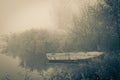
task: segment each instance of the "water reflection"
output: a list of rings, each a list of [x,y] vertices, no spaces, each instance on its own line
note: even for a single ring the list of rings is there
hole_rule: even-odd
[[[27,77],[31,77],[31,78],[36,80],[43,79],[39,76],[41,75],[36,71],[32,71],[34,72],[29,71],[29,69],[24,68],[20,67],[20,63],[21,61],[19,57],[14,58],[12,57],[1,54],[0,55],[0,80],[24,80],[26,76]]]
[[[55,69],[54,70],[54,71],[59,70],[68,70],[69,68],[69,72],[70,71],[77,68],[79,66],[75,64],[70,63],[72,64],[68,63],[70,64],[64,63],[59,63],[61,64],[57,63],[49,63],[49,62],[46,56],[45,55],[37,54],[25,54],[18,57],[21,59],[20,66],[21,66],[25,68],[30,69],[32,71],[36,70],[39,72],[43,71],[41,72],[49,70],[51,68]]]
[[[12,79],[13,80],[25,80],[26,76],[31,78],[33,80],[44,80],[44,78],[49,77],[52,75],[57,73],[58,72],[66,71],[68,72],[72,71],[72,70],[77,68],[78,66],[74,64],[56,64],[58,63],[54,64],[48,63],[47,58],[46,60],[45,56],[40,57],[42,56],[38,54],[28,54],[28,55],[26,54],[18,56],[13,58],[12,56],[8,56],[1,54],[0,55],[0,79],[7,80],[4,78],[8,77],[6,78],[10,78],[10,80]]]

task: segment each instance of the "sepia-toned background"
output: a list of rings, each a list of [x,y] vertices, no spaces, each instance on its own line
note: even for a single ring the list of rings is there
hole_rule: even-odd
[[[120,78],[120,27],[119,23],[120,17],[120,0],[0,0],[0,80],[119,80]]]

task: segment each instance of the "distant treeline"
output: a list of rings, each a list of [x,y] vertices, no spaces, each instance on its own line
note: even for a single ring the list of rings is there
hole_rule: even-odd
[[[80,17],[73,15],[73,19],[74,25],[70,28],[62,30],[54,31],[53,32],[48,30],[40,30],[32,29],[19,34],[14,34],[8,38],[7,43],[7,49],[6,49],[8,52],[22,54],[26,53],[37,54],[41,53],[58,52],[69,52],[88,51],[116,51],[120,49],[120,29],[119,24],[117,20],[119,17],[116,12],[118,9],[116,5],[118,4],[117,1],[118,0],[114,1],[105,0],[104,4],[102,1],[95,7],[94,6],[86,8],[83,10],[84,14],[82,17]],[[66,33],[63,33],[64,32]]]

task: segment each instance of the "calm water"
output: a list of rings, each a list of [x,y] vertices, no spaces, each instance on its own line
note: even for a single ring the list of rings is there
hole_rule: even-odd
[[[53,64],[49,63],[46,61],[40,61],[43,59],[38,55],[32,55],[32,54],[16,57],[9,56],[2,54],[0,54],[0,80],[7,80],[4,78],[8,77],[6,78],[10,78],[10,80],[25,80],[25,77],[29,77],[33,80],[46,80],[43,78],[50,77],[50,75],[54,74],[61,71],[71,71],[73,69],[77,69],[75,68],[79,66],[77,65],[76,67],[76,64],[56,64],[58,63]]]
[[[31,71],[29,70],[31,69],[24,68],[20,66],[21,61],[18,57],[14,58],[10,56],[5,56],[7,55],[0,54],[0,80],[3,79],[5,79],[5,77],[8,77],[12,80],[24,80],[26,76],[27,78],[27,76],[33,79],[34,80],[42,80],[42,78],[40,74],[37,70]]]

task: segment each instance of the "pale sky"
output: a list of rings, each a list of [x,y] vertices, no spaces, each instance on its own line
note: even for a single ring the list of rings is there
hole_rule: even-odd
[[[18,32],[24,31],[33,28],[43,28],[51,30],[53,29],[53,30],[59,27],[72,26],[72,15],[81,16],[82,16],[82,11],[88,4],[93,5],[98,1],[96,0],[0,0],[0,33]]]

